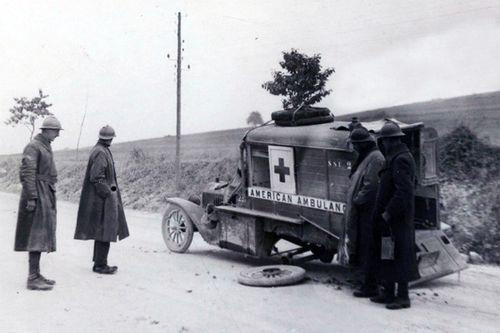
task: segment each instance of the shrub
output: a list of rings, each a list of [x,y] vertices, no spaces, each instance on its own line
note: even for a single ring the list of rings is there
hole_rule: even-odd
[[[441,215],[444,221],[454,227],[453,239],[455,244],[463,252],[474,251],[480,254],[489,262],[500,263],[500,234],[499,215],[500,207],[498,191],[500,184],[498,177],[500,166],[500,148],[492,146],[479,139],[470,129],[464,126],[459,126],[455,130],[441,138],[439,150],[440,169],[442,177],[441,184],[441,200],[443,207]]]
[[[500,195],[497,194],[495,202],[488,218],[483,224],[474,230],[474,239],[470,245],[470,249],[482,255],[486,262],[500,264]]]
[[[497,177],[499,173],[500,153],[500,148],[491,146],[478,139],[477,135],[466,126],[462,125],[440,139],[439,155],[440,167],[440,171],[447,179],[462,180],[462,181],[479,179],[483,180],[488,178]]]

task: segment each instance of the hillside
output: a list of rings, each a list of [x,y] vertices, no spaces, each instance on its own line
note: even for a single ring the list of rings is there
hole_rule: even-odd
[[[193,134],[182,135],[181,144],[183,161],[190,161],[204,159],[211,159],[219,157],[238,157],[238,146],[242,137],[249,128],[238,128],[235,129],[215,131]],[[175,159],[175,154],[176,136],[169,135],[164,137],[134,141],[117,143],[112,145],[112,149],[115,160],[120,161],[126,160],[134,150],[138,153],[148,156],[157,156],[161,155],[170,160]],[[63,161],[70,161],[74,162],[76,158],[76,154],[75,150],[64,150],[55,152],[56,159]],[[85,147],[80,150],[80,159],[86,159],[91,147]]]
[[[481,139],[485,139],[495,145],[500,146],[500,91],[487,93],[477,94],[445,99],[441,99],[389,107],[353,113],[339,116],[335,119],[344,120],[350,120],[352,116],[356,116],[362,121],[369,121],[382,118],[391,117],[407,123],[416,122],[422,122],[429,124],[437,130],[440,135],[447,134],[460,125],[464,125],[474,130]]]
[[[182,136],[181,143],[182,150],[181,159],[181,184],[179,194],[175,190],[175,136],[168,136],[159,138],[113,144],[111,148],[114,156],[119,181],[125,206],[136,209],[145,209],[153,211],[159,211],[165,208],[165,198],[175,196],[187,197],[192,194],[199,194],[207,183],[218,177],[222,180],[230,180],[234,176],[239,155],[239,143],[247,128],[234,129],[187,135]],[[55,152],[55,161],[59,172],[58,191],[59,198],[75,202],[79,200],[80,191],[90,147],[80,149],[78,161],[75,150],[64,150]],[[20,159],[19,155],[5,155],[0,157],[0,190],[11,192],[20,192],[18,173]]]
[[[488,138],[490,143],[500,146],[500,91],[494,92],[464,96],[447,99],[441,99],[376,109],[336,116],[338,120],[348,121],[355,115],[362,121],[368,121],[388,117],[392,117],[404,122],[422,122],[429,124],[437,130],[440,136],[449,133],[460,125],[464,125],[474,130],[481,139]],[[182,158],[186,161],[197,160],[216,157],[237,157],[237,148],[243,135],[249,128],[241,128],[182,135]],[[140,150],[147,155],[163,155],[173,160],[175,154],[175,136],[170,135],[165,137],[118,143],[113,144],[113,152],[116,160],[125,160],[134,149]],[[57,159],[63,162],[74,162],[76,158],[76,150],[63,150],[55,152]],[[80,159],[85,159],[91,147],[80,148]],[[16,158],[16,155],[0,155],[0,161],[10,157]]]

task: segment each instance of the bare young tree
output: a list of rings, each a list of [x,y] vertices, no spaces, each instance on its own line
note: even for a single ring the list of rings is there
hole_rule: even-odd
[[[30,131],[30,140],[32,139],[35,129],[35,123],[38,118],[53,114],[47,109],[53,105],[48,103],[44,100],[50,96],[44,95],[41,89],[39,89],[39,95],[31,99],[24,97],[18,98],[14,98],[15,104],[9,111],[12,115],[5,122],[5,124],[14,126],[21,125],[25,126]]]

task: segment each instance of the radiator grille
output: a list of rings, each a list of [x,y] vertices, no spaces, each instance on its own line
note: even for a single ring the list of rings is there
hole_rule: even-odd
[[[203,192],[202,195],[202,206],[205,207],[210,203],[214,204],[216,206],[222,205],[223,204],[224,196],[222,193],[217,193]]]

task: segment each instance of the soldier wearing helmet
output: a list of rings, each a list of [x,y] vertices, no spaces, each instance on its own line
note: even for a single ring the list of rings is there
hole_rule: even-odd
[[[107,260],[111,242],[116,242],[117,238],[121,240],[129,236],[128,228],[125,216],[120,192],[117,181],[113,157],[109,148],[115,135],[114,129],[107,125],[99,130],[99,140],[90,153],[79,205],[76,229],[74,238],[82,240],[94,240],[93,271],[102,274],[114,274],[117,270],[117,266],[109,266]]]
[[[384,287],[383,293],[370,299],[377,303],[385,303],[387,309],[398,309],[411,307],[408,291],[408,283],[419,278],[416,257],[415,245],[414,216],[415,174],[416,167],[414,159],[408,148],[401,140],[405,135],[396,122],[388,121],[381,129],[379,138],[386,160],[386,165],[380,173],[380,181],[374,213],[375,237],[375,249],[374,254],[378,263],[379,271],[378,276]],[[394,258],[390,260],[381,260],[381,238],[390,236],[394,242]],[[395,292],[397,283],[397,294]]]
[[[19,206],[14,251],[29,251],[29,273],[27,283],[27,288],[33,290],[51,290],[56,281],[45,278],[40,272],[40,262],[41,252],[52,252],[56,250],[56,190],[55,185],[57,181],[57,172],[52,153],[51,142],[57,137],[62,129],[60,122],[53,116],[47,116],[40,127],[41,132],[24,148],[20,170],[20,179],[22,186],[22,191]]]
[[[384,158],[377,146],[374,138],[365,127],[360,124],[352,129],[350,140],[354,149],[357,153],[357,157],[352,167],[350,177],[350,185],[347,193],[346,210],[344,216],[344,224],[345,228],[343,240],[341,243],[343,248],[340,252],[345,257],[340,259],[345,263],[358,264],[361,266],[364,276],[364,280],[360,290],[354,291],[354,296],[359,297],[371,297],[376,295],[377,287],[375,275],[369,264],[369,260],[372,249],[373,231],[371,217],[374,206],[378,185],[378,174],[385,162]]]

